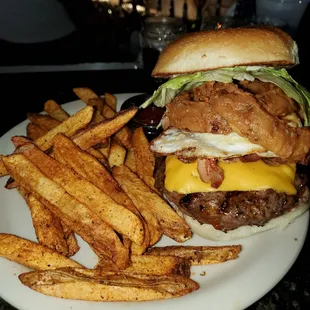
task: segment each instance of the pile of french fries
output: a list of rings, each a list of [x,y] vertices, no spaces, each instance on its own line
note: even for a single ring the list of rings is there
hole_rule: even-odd
[[[85,107],[71,116],[58,104],[51,99],[44,104],[44,113],[28,113],[27,135],[11,137],[16,150],[12,154],[0,156],[0,176],[10,176],[5,186],[8,190],[16,190],[21,194],[29,208],[35,233],[38,242],[34,242],[17,235],[0,233],[0,256],[28,267],[33,270],[19,275],[20,282],[38,292],[57,297],[93,301],[141,301],[174,298],[188,294],[198,289],[200,285],[189,277],[191,265],[215,264],[238,258],[241,249],[241,245],[213,246],[184,246],[180,245],[167,247],[154,246],[164,235],[180,243],[190,239],[192,234],[189,226],[166,202],[157,191],[153,175],[155,163],[154,154],[149,151],[149,143],[141,127],[132,131],[126,125],[136,114],[138,108],[131,108],[120,112],[116,111],[117,98],[108,92],[102,98],[89,88],[74,88],[75,94],[85,103]],[[87,268],[71,258],[80,250],[76,235],[80,236],[91,248],[98,257],[97,265],[91,269]]]

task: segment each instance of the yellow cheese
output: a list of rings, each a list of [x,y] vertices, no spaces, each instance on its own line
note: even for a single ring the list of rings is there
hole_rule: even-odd
[[[224,172],[224,179],[221,185],[217,188],[212,188],[210,183],[201,182],[197,169],[197,161],[186,164],[178,160],[174,154],[166,157],[166,169],[165,186],[168,191],[175,191],[179,193],[186,194],[197,192],[226,191],[247,191],[272,189],[278,192],[284,192],[291,195],[296,194],[296,189],[294,185],[294,181],[296,170],[296,164],[282,164],[278,166],[272,166],[268,165],[261,160],[255,162],[243,163],[239,161],[231,163],[218,162],[219,167],[221,167]]]

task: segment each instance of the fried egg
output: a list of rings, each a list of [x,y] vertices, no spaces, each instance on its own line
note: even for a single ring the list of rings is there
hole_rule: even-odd
[[[278,157],[272,152],[267,150],[263,147],[259,145],[251,143],[248,138],[241,136],[234,132],[226,135],[220,134],[189,132],[174,128],[170,128],[162,133],[159,137],[153,140],[150,147],[153,152],[161,155],[176,154],[180,157],[187,159],[200,157],[217,158],[229,158],[238,157],[250,154],[257,154],[262,157]]]

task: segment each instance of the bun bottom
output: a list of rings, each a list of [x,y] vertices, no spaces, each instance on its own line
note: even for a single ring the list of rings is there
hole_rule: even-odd
[[[216,241],[226,241],[240,239],[245,238],[258,233],[272,229],[278,228],[279,229],[283,229],[289,225],[293,220],[300,216],[309,209],[309,202],[305,203],[300,203],[294,208],[290,211],[278,217],[271,220],[262,226],[250,225],[242,226],[233,230],[231,230],[225,233],[225,232],[216,229],[210,224],[201,224],[193,218],[180,212],[175,204],[169,202],[175,209],[178,214],[186,221],[191,228],[192,232],[206,239]]]

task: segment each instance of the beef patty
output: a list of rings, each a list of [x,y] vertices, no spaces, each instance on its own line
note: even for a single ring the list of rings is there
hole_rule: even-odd
[[[295,178],[295,184],[297,191],[297,195],[288,195],[284,193],[279,193],[271,189],[259,191],[238,191],[224,192],[220,191],[216,192],[199,192],[186,195],[168,191],[164,188],[165,168],[165,161],[161,160],[155,171],[155,185],[159,190],[167,199],[178,207],[181,212],[195,219],[202,224],[211,224],[217,229],[225,232],[247,225],[253,225],[262,226],[270,220],[282,215],[295,207],[297,203],[308,201],[309,195],[309,191],[307,187],[307,178],[305,173],[298,171]]]

